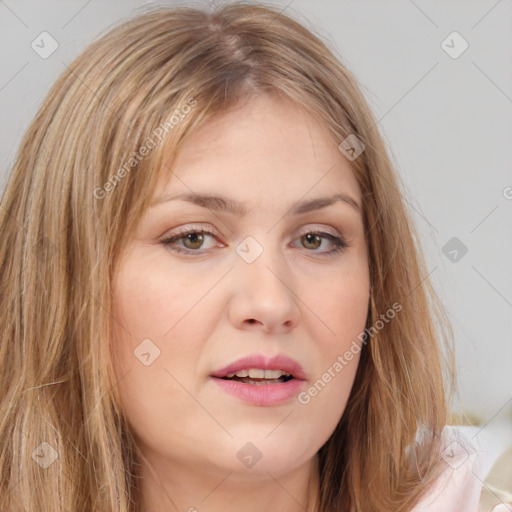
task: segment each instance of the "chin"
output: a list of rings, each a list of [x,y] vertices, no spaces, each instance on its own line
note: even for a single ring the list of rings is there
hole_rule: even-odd
[[[258,435],[250,435],[238,437],[230,442],[234,449],[235,458],[224,459],[231,471],[254,476],[259,475],[267,479],[270,474],[275,477],[286,474],[301,466],[313,457],[321,446],[321,440],[318,440],[318,447],[309,448],[313,444],[304,439],[304,435],[299,432],[293,433],[287,432],[284,428],[280,433],[274,425],[275,431],[267,430],[263,433],[259,430]]]

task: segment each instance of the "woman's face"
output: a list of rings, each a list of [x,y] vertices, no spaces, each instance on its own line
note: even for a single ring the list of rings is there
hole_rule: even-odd
[[[115,334],[114,364],[124,410],[145,455],[155,467],[184,473],[215,470],[261,477],[281,475],[311,460],[332,433],[344,410],[358,365],[359,334],[365,329],[369,296],[369,270],[363,224],[361,192],[350,166],[325,129],[287,101],[260,95],[232,112],[217,116],[188,138],[172,167],[172,176],[155,191],[154,204],[144,215],[121,258],[114,282],[114,316],[125,328]]]

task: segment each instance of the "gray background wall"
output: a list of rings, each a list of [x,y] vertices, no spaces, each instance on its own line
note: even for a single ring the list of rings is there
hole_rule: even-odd
[[[339,57],[359,78],[408,191],[407,200],[420,232],[431,277],[449,312],[455,329],[459,375],[463,408],[486,421],[497,422],[512,409],[512,171],[512,2],[491,0],[438,2],[422,0],[352,1],[316,0],[275,1],[271,2],[306,23],[338,50]],[[90,41],[118,21],[150,2],[131,0],[96,0],[70,1],[0,0],[0,186],[4,186],[21,136],[53,81]],[[48,57],[53,43],[59,46]]]

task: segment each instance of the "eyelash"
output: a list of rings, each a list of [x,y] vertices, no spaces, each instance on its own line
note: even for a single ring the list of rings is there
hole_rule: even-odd
[[[189,249],[175,246],[171,247],[173,243],[191,234],[208,235],[216,239],[215,235],[212,231],[205,228],[198,228],[192,227],[179,229],[178,233],[161,240],[162,245],[163,245],[178,253],[182,253],[192,255],[203,254],[205,251]],[[343,237],[334,235],[326,232],[312,230],[302,233],[299,238],[309,234],[319,236],[327,239],[336,246],[328,251],[320,252],[316,250],[311,250],[305,249],[309,252],[317,252],[323,256],[328,256],[337,254],[346,249],[349,245]]]

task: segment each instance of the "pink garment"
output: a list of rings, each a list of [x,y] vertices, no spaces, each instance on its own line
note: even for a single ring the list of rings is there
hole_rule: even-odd
[[[458,427],[446,427],[443,433],[445,437],[441,456],[447,467],[423,497],[410,512],[478,512],[480,499],[485,473],[488,468],[488,463],[485,452],[477,450],[475,445]]]

